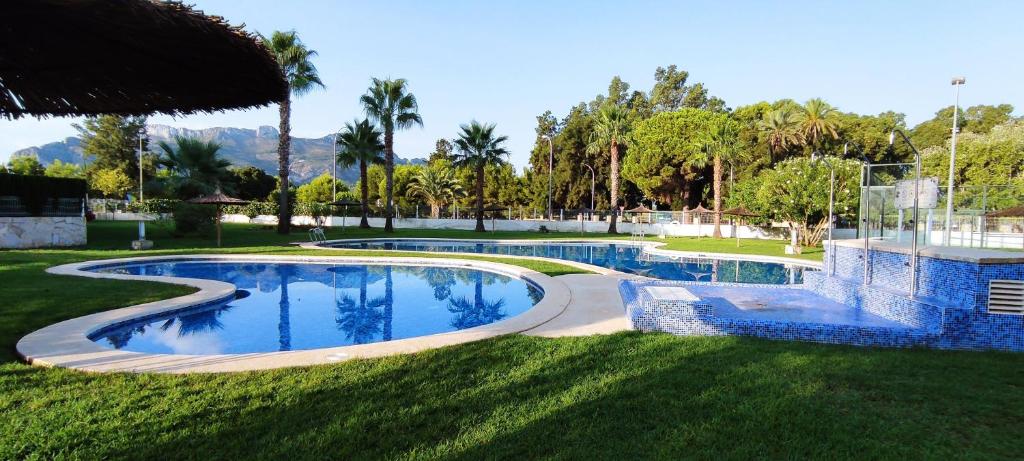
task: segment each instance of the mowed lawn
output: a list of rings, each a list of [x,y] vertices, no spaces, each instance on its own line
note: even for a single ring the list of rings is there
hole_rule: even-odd
[[[1024,354],[859,348],[736,338],[683,338],[660,334],[629,333],[581,338],[549,339],[510,336],[417,354],[312,367],[246,373],[180,376],[88,373],[31,367],[17,361],[13,346],[21,336],[56,321],[106,309],[183,294],[186,288],[158,284],[52,276],[43,272],[46,266],[80,260],[138,255],[122,250],[135,233],[133,223],[103,223],[90,225],[90,247],[80,250],[0,251],[0,459],[485,459],[500,458],[613,459],[748,458],[945,459],[1019,459],[1024,450]],[[246,253],[319,254],[287,247],[287,242],[306,238],[302,232],[283,237],[255,226],[226,226],[224,251]],[[160,254],[212,252],[207,239],[171,239],[161,227],[151,226]],[[473,233],[450,231],[400,231],[396,236],[475,237]],[[553,275],[578,271],[562,264],[515,261]],[[528,238],[537,234],[483,234],[483,238]],[[347,230],[345,236],[381,236],[380,232]]]

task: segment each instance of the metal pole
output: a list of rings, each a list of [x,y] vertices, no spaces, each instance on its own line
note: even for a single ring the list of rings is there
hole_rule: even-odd
[[[912,216],[913,224],[913,231],[910,260],[910,299],[915,297],[917,285],[916,275],[917,271],[918,222],[919,206],[919,194],[921,167],[921,155],[913,145],[907,136],[900,130],[893,130],[890,135],[890,146],[892,146],[895,140],[895,134],[899,133],[902,138],[915,154],[915,178],[913,208]]]
[[[547,196],[547,216],[549,220],[553,219],[552,208],[552,192],[553,170],[553,144],[552,140],[550,136],[545,136],[549,144],[549,176]]]
[[[337,189],[336,185],[337,171],[337,131],[334,135],[334,137],[332,163],[332,202],[337,202]]]
[[[869,245],[870,233],[869,229],[870,225],[870,203],[871,197],[870,193],[871,173],[871,164],[866,164],[865,169],[865,209],[862,219],[864,226],[864,249],[863,258],[864,262],[863,273],[863,285],[869,285],[869,269],[870,249]]]
[[[960,85],[965,84],[965,78],[961,77],[953,78],[951,83],[955,88],[955,100],[951,144],[950,162],[947,189],[947,197],[946,224],[943,236],[943,243],[946,247],[950,245],[953,210],[954,182],[954,175],[956,152],[956,144],[958,129],[958,116],[959,94]]]
[[[142,213],[142,206],[144,198],[143,195],[143,136],[145,132],[145,127],[140,128],[138,133],[139,141],[139,201],[140,209],[139,207],[140,217],[138,227],[139,241],[145,240],[145,222],[142,218],[141,211]]]

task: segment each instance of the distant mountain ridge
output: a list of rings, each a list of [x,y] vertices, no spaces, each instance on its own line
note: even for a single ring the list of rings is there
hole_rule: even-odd
[[[175,136],[195,137],[207,141],[214,141],[221,145],[220,154],[236,167],[254,166],[276,176],[278,170],[277,147],[279,131],[271,126],[261,126],[256,129],[225,127],[216,127],[195,130],[155,124],[146,126],[150,141],[150,150],[156,152],[158,142],[165,141],[173,145]],[[333,152],[333,134],[318,138],[291,137],[291,176],[294,183],[304,183],[330,169]],[[48,164],[56,160],[73,163],[82,163],[82,152],[79,137],[69,137],[64,140],[18,150],[11,156],[37,156],[41,163]],[[338,177],[352,185],[358,178],[358,166],[348,168],[338,168]],[[420,158],[404,159],[396,155],[396,164],[422,164],[426,161]]]

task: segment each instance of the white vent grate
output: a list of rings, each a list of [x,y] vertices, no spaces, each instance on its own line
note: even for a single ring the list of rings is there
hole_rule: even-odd
[[[1010,280],[991,280],[989,287],[988,312],[992,313],[1024,315],[1024,281]]]

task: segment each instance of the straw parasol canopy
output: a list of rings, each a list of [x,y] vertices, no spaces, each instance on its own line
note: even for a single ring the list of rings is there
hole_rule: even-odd
[[[756,213],[750,211],[741,205],[722,212],[726,215],[736,216],[738,223],[733,228],[733,233],[736,238],[736,246],[740,247],[740,240],[738,230],[739,225],[744,217],[756,217],[761,216]]]
[[[691,210],[689,210],[690,212],[701,213],[707,213],[712,211],[705,208],[700,204],[697,204],[699,205],[695,208]]]
[[[241,205],[248,204],[248,201],[230,197],[224,194],[218,189],[215,193],[191,199],[187,201],[192,204],[211,205],[216,205],[216,219],[215,217],[217,240],[217,246],[221,247],[221,224],[222,206],[227,205]]]
[[[181,3],[144,0],[7,0],[0,5],[0,115],[9,119],[25,116],[90,116],[112,114],[127,116],[160,113],[178,115],[266,105],[287,97],[287,85],[274,57],[255,37],[215,16],[210,16]]]
[[[641,204],[636,207],[628,210],[625,210],[625,212],[632,213],[650,213],[654,211]]]
[[[1024,206],[1015,206],[1017,207],[1006,208],[1001,210],[989,212],[984,215],[986,217],[994,217],[998,218],[1003,217],[1024,217]]]

